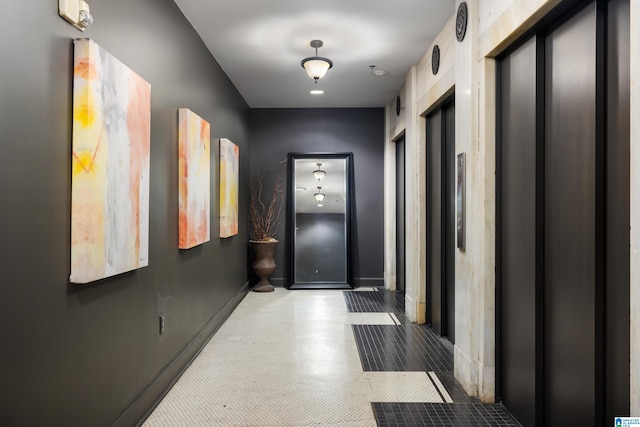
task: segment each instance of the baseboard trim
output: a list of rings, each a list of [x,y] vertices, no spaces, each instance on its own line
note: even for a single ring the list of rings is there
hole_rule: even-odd
[[[363,287],[384,287],[385,283],[384,278],[375,278],[364,277],[360,278],[354,278],[354,288]],[[273,278],[273,277],[269,279],[273,286],[278,287],[288,287],[288,283],[286,278]]]
[[[360,278],[356,278],[354,279],[355,285],[356,288],[361,287],[384,287],[385,283],[384,278],[375,278],[364,277]]]
[[[274,287],[286,287],[286,279],[284,278],[269,278],[269,280]]]
[[[456,345],[454,345],[454,375],[456,379],[460,384],[468,395],[474,397],[478,397],[478,380],[477,363],[470,360],[462,350]]]
[[[158,374],[151,382],[122,413],[112,425],[112,427],[139,426],[144,422],[186,370],[237,306],[248,293],[249,282],[246,282],[239,292],[217,313],[210,319],[200,331]]]
[[[479,376],[478,381],[478,396],[481,402],[486,403],[495,403],[495,366],[486,366],[479,362],[478,363],[478,372]]]
[[[411,296],[407,293],[405,293],[405,315],[410,321],[414,323],[418,323],[418,316],[417,312],[419,303],[413,300]]]
[[[353,289],[347,284],[323,283],[307,283],[305,284],[295,284],[289,287],[290,290],[295,290],[316,289]]]

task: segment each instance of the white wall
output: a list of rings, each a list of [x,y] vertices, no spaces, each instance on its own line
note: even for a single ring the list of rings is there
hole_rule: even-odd
[[[395,119],[395,99],[387,108],[387,146],[391,147],[395,138],[405,132],[407,193],[418,197],[407,197],[407,226],[412,232],[407,234],[407,266],[406,312],[411,321],[423,324],[426,300],[426,267],[425,152],[426,128],[424,116],[455,90],[456,122],[456,153],[466,152],[467,167],[466,214],[466,251],[456,251],[456,342],[454,350],[455,376],[468,393],[488,402],[495,399],[495,93],[496,65],[493,58],[559,4],[561,0],[467,0],[469,20],[465,38],[460,44],[455,37],[455,15],[448,21],[434,42],[439,45],[441,59],[440,70],[435,77],[431,71],[431,56],[433,45],[427,47],[423,59],[408,73],[406,83],[401,92],[404,106],[401,118]],[[632,228],[631,243],[631,389],[632,415],[640,415],[640,314],[640,271],[636,266],[640,265],[640,238],[633,232],[640,224],[640,191],[632,191],[640,186],[640,101],[640,90],[635,79],[640,73],[640,2],[631,0],[631,148],[631,224]],[[385,272],[395,272],[395,223],[395,209],[389,209],[385,217],[387,255],[393,251],[393,257],[385,257]],[[385,162],[385,173],[387,177],[386,205],[395,204],[395,186],[392,199],[390,186],[395,181],[395,150],[392,157]],[[395,289],[389,279],[387,287]],[[456,12],[460,1],[456,0]]]

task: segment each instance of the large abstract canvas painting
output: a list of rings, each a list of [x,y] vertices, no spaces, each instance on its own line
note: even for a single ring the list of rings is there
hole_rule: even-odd
[[[188,109],[182,107],[178,113],[179,121],[179,248],[186,249],[199,245],[210,240],[210,124],[206,121]]]
[[[220,238],[230,237],[238,234],[238,196],[239,174],[239,147],[226,138],[220,138]]]
[[[74,40],[72,178],[71,235],[71,283],[86,283],[143,267],[148,265],[150,141],[150,85],[139,76],[91,40]]]

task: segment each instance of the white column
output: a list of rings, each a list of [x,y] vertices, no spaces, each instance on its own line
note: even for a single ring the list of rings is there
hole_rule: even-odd
[[[483,178],[482,186],[483,202],[480,212],[482,216],[482,254],[480,260],[482,273],[480,284],[478,307],[480,320],[477,326],[477,334],[479,342],[478,365],[478,396],[482,402],[493,402],[495,398],[495,330],[496,326],[495,309],[495,253],[496,243],[495,239],[496,221],[495,206],[496,184],[495,174],[496,164],[496,116],[496,60],[489,58],[481,58],[479,62],[480,85],[478,118],[479,122],[479,155],[480,174]]]
[[[485,338],[482,316],[485,297],[483,286],[487,272],[485,268],[483,254],[485,247],[485,196],[486,198],[484,155],[483,147],[480,147],[478,131],[479,92],[477,51],[478,47],[477,27],[478,15],[478,0],[467,0],[468,19],[466,33],[463,42],[455,42],[455,124],[456,128],[455,143],[455,153],[466,153],[465,236],[465,251],[455,250],[455,326],[454,371],[455,377],[470,395],[478,396],[479,358],[479,347]],[[456,0],[456,12],[460,2]]]
[[[416,66],[412,66],[407,75],[405,87],[406,108],[405,115],[406,121],[405,144],[405,199],[406,203],[405,214],[406,234],[405,238],[406,246],[405,255],[406,259],[405,288],[405,313],[411,322],[424,323],[425,319],[425,306],[420,297],[420,289],[426,281],[426,220],[425,213],[426,169],[425,142],[421,141],[418,120],[422,120],[418,115],[416,110],[417,100],[416,92],[417,88],[416,80],[417,72]]]
[[[396,174],[396,155],[395,144],[392,138],[392,123],[391,119],[392,109],[390,105],[385,106],[385,139],[384,162],[384,278],[385,288],[389,290],[396,290],[396,182],[395,178]]]

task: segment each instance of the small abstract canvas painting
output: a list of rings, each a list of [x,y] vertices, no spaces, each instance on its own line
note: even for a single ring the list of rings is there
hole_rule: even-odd
[[[206,242],[210,240],[210,124],[187,108],[180,108],[178,113],[179,119],[179,128],[178,132],[179,150],[179,249],[188,249]]]
[[[238,234],[238,196],[239,174],[239,147],[226,138],[220,138],[220,238],[226,238]]]
[[[71,253],[70,283],[86,283],[143,267],[148,266],[150,155],[150,84],[91,40],[74,40],[72,160]]]

